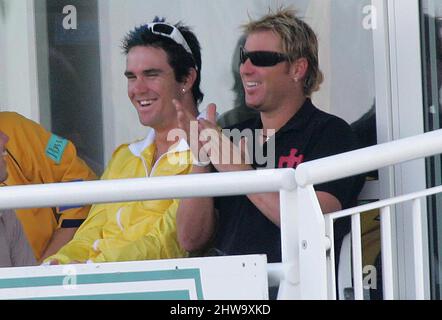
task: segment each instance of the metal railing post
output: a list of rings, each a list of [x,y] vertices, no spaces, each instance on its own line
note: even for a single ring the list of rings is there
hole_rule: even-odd
[[[300,276],[300,288],[302,299],[320,299],[324,300],[328,298],[327,279],[327,262],[326,253],[329,245],[326,240],[328,240],[325,235],[325,224],[323,215],[314,189],[312,185],[302,188],[298,186],[297,195],[298,199],[297,214],[300,222],[297,226],[298,230],[298,236]]]

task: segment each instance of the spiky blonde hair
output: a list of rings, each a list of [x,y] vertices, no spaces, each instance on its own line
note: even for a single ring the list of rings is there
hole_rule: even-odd
[[[279,35],[282,41],[282,49],[284,53],[288,55],[291,62],[295,61],[300,58],[305,58],[308,62],[308,68],[304,82],[304,94],[309,97],[313,92],[318,90],[323,80],[323,75],[319,68],[318,55],[318,43],[316,35],[309,25],[296,16],[296,11],[290,7],[281,7],[273,11],[270,8],[268,14],[257,20],[252,20],[243,26],[244,32],[246,36],[257,31],[268,30],[272,31]]]

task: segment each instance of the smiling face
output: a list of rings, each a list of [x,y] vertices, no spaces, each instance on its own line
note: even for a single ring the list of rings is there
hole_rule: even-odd
[[[290,73],[290,63],[286,61],[281,62],[273,66],[267,67],[261,67],[253,65],[249,58],[244,63],[240,65],[240,72],[245,92],[246,104],[250,107],[263,112],[275,110],[280,106],[284,104],[290,103],[293,96],[293,82]],[[247,52],[260,51],[269,51],[283,53],[280,36],[273,32],[268,30],[251,32],[248,36],[244,47]]]
[[[1,154],[0,161],[0,182],[4,182],[7,178],[8,174],[7,173],[7,168],[5,158],[6,152],[6,148],[5,146],[9,139],[7,135],[0,131],[0,156]]]
[[[183,84],[176,81],[174,71],[168,62],[167,55],[163,49],[152,47],[137,46],[130,49],[127,58],[127,66],[125,74],[128,80],[128,96],[138,113],[141,124],[151,127],[156,130],[167,130],[177,127],[177,119],[175,107],[172,103],[172,99],[176,99],[181,100]]]

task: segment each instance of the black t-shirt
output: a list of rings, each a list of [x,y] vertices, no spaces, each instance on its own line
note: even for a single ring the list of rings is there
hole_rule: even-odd
[[[357,148],[357,140],[349,125],[344,120],[317,109],[308,98],[301,108],[271,139],[275,139],[275,148],[274,161],[270,168],[295,168],[301,163],[328,156],[349,151]],[[280,228],[274,224],[262,214],[246,196],[232,196],[228,197],[216,197],[214,206],[218,209],[219,215],[214,246],[228,255],[247,254],[267,254],[268,262],[281,262],[281,239]],[[357,176],[314,186],[315,190],[327,192],[335,196],[340,202],[343,208],[354,206],[363,184],[363,176]],[[259,118],[246,121],[227,129],[237,129],[241,131],[245,129],[262,129],[262,122]],[[335,239],[339,241],[349,230],[348,218],[335,223]],[[257,168],[268,167],[268,163],[258,164],[253,156],[253,167]],[[265,143],[264,145],[264,155],[268,156]],[[253,155],[260,153],[255,151]]]

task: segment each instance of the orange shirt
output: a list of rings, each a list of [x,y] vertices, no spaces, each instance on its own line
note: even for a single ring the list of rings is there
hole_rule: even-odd
[[[0,128],[9,138],[6,148],[8,153],[6,158],[8,173],[8,178],[2,185],[21,185],[81,181],[96,179],[96,176],[86,163],[77,156],[76,148],[72,143],[49,132],[38,124],[16,113],[10,112],[0,112]],[[16,210],[17,215],[23,226],[26,235],[37,259],[41,257],[56,229],[62,227],[78,227],[88,214],[90,206],[73,208],[47,208],[25,209]]]

